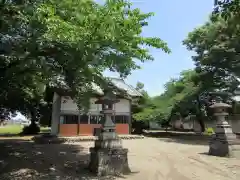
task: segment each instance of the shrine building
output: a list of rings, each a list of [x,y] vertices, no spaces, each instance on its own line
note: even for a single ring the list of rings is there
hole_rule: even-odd
[[[87,113],[83,113],[78,110],[77,105],[71,97],[69,91],[63,88],[54,88],[54,93],[52,110],[51,129],[51,133],[54,135],[66,136],[89,135],[94,135],[96,128],[100,128],[104,116],[100,113],[102,109],[102,104],[95,104],[96,101],[103,96],[103,91],[99,86],[93,85],[94,95],[90,99],[90,107]],[[113,109],[115,112],[112,118],[116,125],[116,132],[119,134],[131,134],[131,104],[133,100],[138,98],[143,95],[130,85],[126,84],[123,79],[113,78],[109,78],[112,86],[116,89],[122,92],[124,91],[125,95],[118,93],[116,95],[119,102],[113,105]]]

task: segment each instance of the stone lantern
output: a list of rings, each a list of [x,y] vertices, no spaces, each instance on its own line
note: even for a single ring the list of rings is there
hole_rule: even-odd
[[[225,156],[232,156],[233,150],[233,143],[236,138],[237,137],[233,134],[231,126],[230,126],[226,120],[226,116],[228,115],[228,111],[227,110],[232,107],[231,106],[225,103],[221,102],[215,102],[214,104],[209,107],[212,108],[214,112],[214,116],[215,116],[217,121],[215,129],[215,133],[212,137],[210,141],[209,148],[209,155],[220,156],[224,157]]]
[[[122,147],[121,139],[120,139],[115,131],[115,125],[111,118],[114,113],[113,106],[115,103],[119,102],[113,94],[109,92],[104,92],[104,96],[99,99],[94,103],[98,104],[102,104],[102,109],[101,113],[104,115],[104,119],[102,123],[102,129],[99,135],[97,140],[95,140],[95,146],[90,149],[90,162],[89,167],[90,171],[94,172],[99,176],[111,175],[122,174],[130,172],[128,164],[128,159],[127,155],[129,150]]]

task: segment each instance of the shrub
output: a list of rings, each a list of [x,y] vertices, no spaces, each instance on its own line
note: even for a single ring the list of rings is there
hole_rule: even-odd
[[[207,135],[211,135],[215,133],[214,132],[213,128],[207,128],[205,131],[205,132]]]
[[[136,134],[143,134],[143,130],[145,129],[149,129],[148,123],[147,123],[143,121],[133,121],[132,124],[132,128],[133,132],[131,133]]]
[[[25,126],[22,131],[21,134],[24,135],[34,135],[39,133],[40,131],[40,127],[35,123],[31,123],[29,126]]]

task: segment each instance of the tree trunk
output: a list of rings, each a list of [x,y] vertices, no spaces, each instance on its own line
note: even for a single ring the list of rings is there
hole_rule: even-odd
[[[37,124],[36,123],[37,119],[38,120],[36,111],[33,107],[30,112],[31,120],[31,125]]]
[[[201,128],[201,132],[204,132],[205,130],[205,125],[203,117],[201,114],[202,113],[198,113],[196,116],[196,119],[199,123]]]
[[[199,123],[201,128],[201,132],[204,132],[205,131],[205,127],[204,118],[202,111],[201,104],[199,97],[197,97],[197,105],[196,109],[197,107],[196,119]]]

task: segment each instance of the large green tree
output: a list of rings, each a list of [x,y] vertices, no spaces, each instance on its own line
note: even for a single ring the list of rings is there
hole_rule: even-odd
[[[208,112],[206,110],[211,102],[210,96],[206,93],[206,89],[202,89],[196,82],[198,75],[194,70],[185,70],[180,73],[180,77],[171,80],[165,84],[165,91],[159,96],[149,98],[149,105],[145,106],[142,110],[134,115],[134,119],[141,121],[157,121],[164,125],[176,117],[179,118],[184,118],[191,114],[196,116],[196,118],[201,126],[203,132],[205,130],[204,121]]]
[[[196,94],[198,89],[195,85],[192,79],[195,74],[195,72],[191,70],[187,71],[183,71],[180,76],[180,77],[176,79],[172,79],[168,82],[165,85],[165,91],[159,96],[154,97],[150,98],[149,99],[151,105],[146,106],[143,111],[140,112],[134,115],[137,120],[153,120],[158,121],[162,123],[164,123],[169,120],[169,119],[171,115],[175,111],[181,112],[181,114],[188,111],[183,110],[184,107],[187,109],[187,105],[189,105],[189,103],[185,103],[181,108],[177,108],[181,102],[183,104],[184,101],[189,102],[187,101],[192,101],[191,99],[187,100],[188,99],[186,98],[191,96],[191,94]]]
[[[133,70],[140,68],[135,62],[139,60],[143,62],[154,60],[149,52],[147,47],[154,47],[162,50],[168,53],[170,51],[165,43],[159,37],[144,37],[141,35],[143,27],[148,25],[147,19],[153,15],[152,13],[144,13],[137,9],[132,8],[130,2],[123,0],[108,0],[103,4],[99,4],[94,1],[76,0],[75,1],[67,0],[61,1],[53,0],[31,1],[33,0],[19,1],[10,1],[2,0],[0,7],[0,14],[1,62],[0,66],[1,70],[1,82],[0,104],[2,108],[13,110],[18,110],[26,114],[31,113],[35,119],[40,107],[44,102],[45,90],[49,83],[55,79],[62,77],[72,91],[74,97],[77,97],[79,107],[87,105],[90,90],[92,81],[101,86],[105,85],[105,80],[102,73],[107,69],[119,73],[122,77],[126,77]]]
[[[232,92],[238,82],[237,80],[240,76],[240,55],[239,57],[240,47],[239,43],[240,39],[240,0],[233,0],[231,1],[221,1],[212,14],[209,19],[204,25],[197,28],[190,32],[188,36],[184,42],[188,49],[195,52],[193,59],[196,65],[196,70],[199,74],[199,83],[206,88],[219,89],[227,88],[227,89]]]
[[[208,21],[203,25],[189,33],[187,38],[183,42],[189,50],[194,51],[193,61],[195,62],[197,75],[194,81],[198,88],[199,94],[198,98],[194,95],[197,103],[199,107],[198,109],[205,108],[205,112],[212,97],[214,96],[209,92],[224,91],[230,92],[227,94],[220,94],[225,100],[228,99],[230,94],[233,93],[239,83],[239,73],[240,67],[239,54],[240,48],[239,44],[240,22],[240,0],[231,0],[229,1],[216,1],[217,6],[215,8],[213,12],[210,16]],[[195,112],[203,130],[203,123],[202,118],[201,111]]]
[[[213,94],[210,92],[222,91],[233,92],[239,83],[237,79],[239,76],[239,51],[239,32],[240,23],[239,12],[239,1],[218,1],[218,5],[214,10],[207,23],[190,33],[184,43],[188,49],[195,52],[193,59],[196,65],[196,70],[183,71],[178,79],[173,79],[166,83],[164,92],[162,95],[152,98],[151,101],[154,105],[154,106],[145,107],[141,112],[134,114],[135,119],[143,121],[146,120],[154,120],[164,122],[169,120],[176,115],[184,118],[190,114],[195,115],[201,126],[202,131],[205,131],[204,121],[207,117],[211,117],[209,113],[211,113],[208,108],[212,102]],[[228,96],[223,98],[228,99]],[[220,96],[227,96],[223,94]]]

